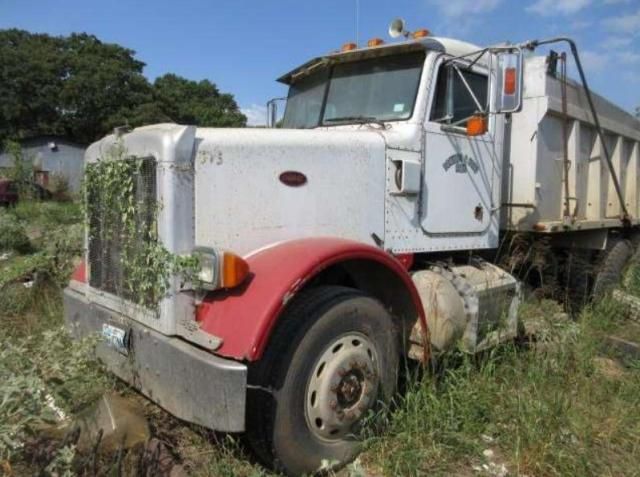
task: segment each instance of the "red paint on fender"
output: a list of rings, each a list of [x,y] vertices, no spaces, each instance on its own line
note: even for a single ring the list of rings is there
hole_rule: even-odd
[[[78,282],[85,283],[87,282],[86,265],[85,261],[84,260],[80,262],[80,263],[74,270],[72,274],[71,279]]]
[[[235,290],[211,292],[197,308],[197,319],[203,330],[223,339],[223,344],[215,353],[223,356],[254,361],[261,357],[277,318],[286,304],[307,281],[327,267],[346,260],[363,259],[378,262],[394,272],[404,282],[411,294],[424,329],[426,329],[426,323],[421,302],[412,280],[401,263],[396,258],[377,248],[354,241],[335,238],[309,238],[280,243],[245,257],[251,270],[247,283]]]
[[[403,254],[396,254],[394,255],[397,260],[402,264],[405,269],[405,270],[409,270],[413,265],[414,261],[414,254],[412,253],[407,253]]]

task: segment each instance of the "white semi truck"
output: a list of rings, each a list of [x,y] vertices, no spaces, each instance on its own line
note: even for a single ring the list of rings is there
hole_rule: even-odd
[[[135,209],[137,231],[104,220],[109,204],[96,205],[105,196],[89,194],[86,260],[75,272],[64,296],[68,327],[75,336],[104,335],[96,351],[113,372],[180,419],[225,432],[245,432],[259,457],[292,476],[317,470],[322,462],[345,463],[356,454],[358,427],[364,415],[394,395],[402,358],[427,360],[455,346],[472,353],[515,336],[523,285],[560,284],[574,291],[606,290],[630,254],[637,230],[639,210],[640,121],[563,75],[567,63],[561,55],[535,56],[533,50],[545,41],[483,48],[452,39],[432,37],[423,29],[410,35],[399,21],[390,30],[407,38],[387,44],[376,38],[363,47],[348,43],[342,50],[313,59],[280,78],[290,89],[281,128],[214,129],[164,124],[117,132],[92,145],[86,153],[87,173],[106,163],[138,161],[127,189]],[[195,276],[170,275],[162,292],[142,297],[126,284],[133,273],[121,242],[128,239],[144,255],[150,240],[175,257],[197,256]],[[159,262],[142,256],[142,268]]]

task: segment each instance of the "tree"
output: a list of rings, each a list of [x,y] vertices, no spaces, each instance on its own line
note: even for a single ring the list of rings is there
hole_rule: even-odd
[[[58,99],[64,75],[63,61],[59,53],[61,46],[60,40],[47,35],[33,34],[15,29],[0,32],[0,103],[0,140],[10,137],[28,136],[39,133],[62,133]]]
[[[28,197],[31,190],[30,184],[34,177],[34,173],[33,158],[29,156],[25,155],[19,143],[8,139],[4,145],[4,150],[11,159],[12,163],[8,171],[7,177],[16,184],[20,197]]]
[[[240,111],[232,96],[228,94],[221,94],[215,85],[206,79],[198,82],[186,79],[173,74],[165,74],[154,81],[154,96],[164,112],[177,123],[216,127],[238,127],[246,125],[246,118]]]
[[[94,36],[84,33],[63,37],[54,37],[44,34],[33,34],[20,30],[0,30],[0,141],[9,138],[19,138],[42,134],[62,134],[82,143],[92,142],[106,134],[115,126],[127,124],[133,126],[168,121],[205,126],[245,126],[246,120],[231,95],[220,93],[214,84],[207,80],[196,82],[170,74],[160,77],[152,86],[143,74],[144,63],[135,58],[135,52],[119,45],[104,43]]]
[[[95,36],[84,34],[73,34],[68,38],[63,40],[65,69],[59,99],[61,122],[66,133],[70,136],[82,142],[89,142],[105,134],[119,121],[120,126],[130,117],[132,125],[137,126],[133,112],[144,104],[153,102],[152,88],[146,78],[142,74],[144,63],[134,58],[134,52],[118,45],[101,43]],[[157,117],[145,118],[150,122],[165,118],[158,113]]]

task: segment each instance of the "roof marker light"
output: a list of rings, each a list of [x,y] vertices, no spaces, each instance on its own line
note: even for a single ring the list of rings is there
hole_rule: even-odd
[[[369,40],[367,44],[368,47],[374,47],[379,46],[384,44],[384,42],[382,39],[378,38],[373,38]]]
[[[430,35],[430,31],[427,29],[420,29],[413,32],[412,36],[414,39],[418,39],[427,37]]]
[[[341,52],[353,51],[353,50],[357,49],[357,44],[352,42],[350,42],[342,45],[341,50]]]

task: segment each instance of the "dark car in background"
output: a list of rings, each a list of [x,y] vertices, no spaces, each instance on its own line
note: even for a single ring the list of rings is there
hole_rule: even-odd
[[[6,179],[0,179],[0,206],[7,206],[14,205],[18,200],[18,193],[17,188],[14,182],[10,180]]]
[[[52,193],[48,190],[37,183],[29,181],[27,182],[21,183],[8,179],[4,179],[0,178],[0,206],[8,206],[16,204],[20,197],[20,191],[25,192],[33,198],[39,200],[47,200],[52,198]]]

